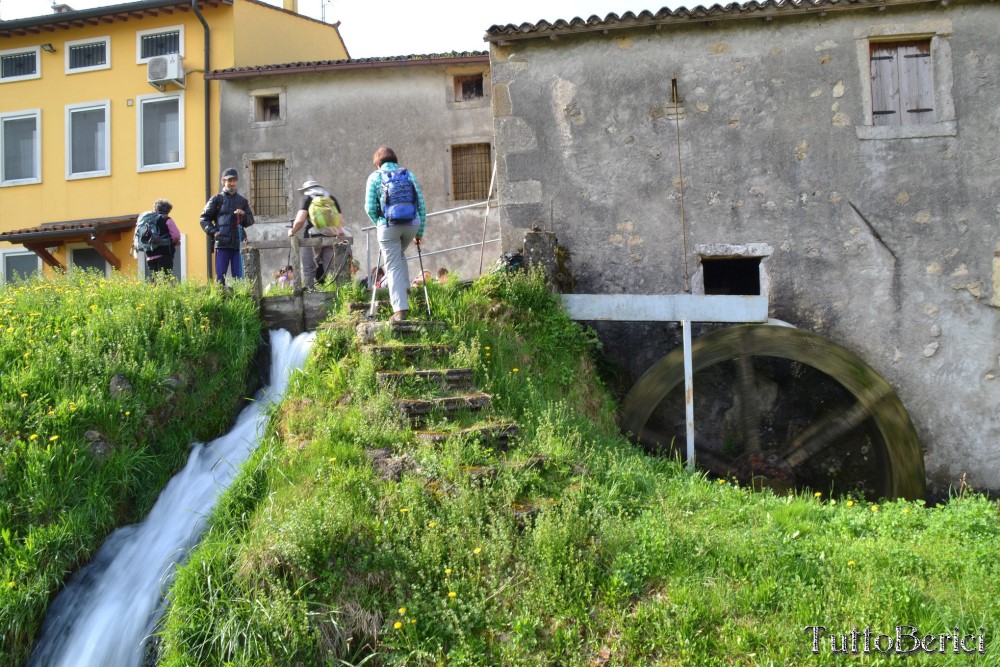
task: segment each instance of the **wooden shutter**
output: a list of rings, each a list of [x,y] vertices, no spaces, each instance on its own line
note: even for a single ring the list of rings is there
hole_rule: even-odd
[[[870,61],[872,88],[872,105],[873,125],[907,125],[933,122],[933,80],[930,53],[930,39],[898,43],[873,43],[870,47]]]
[[[898,49],[900,70],[900,95],[901,105],[900,122],[904,125],[933,122],[933,90],[929,40],[925,41],[900,44]]]
[[[876,43],[871,45],[872,110],[874,126],[900,124],[899,117],[899,83],[897,63],[897,51],[896,44],[882,44]]]

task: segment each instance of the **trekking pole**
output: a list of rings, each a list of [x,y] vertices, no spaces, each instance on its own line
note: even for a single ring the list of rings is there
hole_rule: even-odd
[[[432,319],[431,304],[427,287],[427,277],[424,272],[422,261],[422,257],[419,240],[416,244],[421,275],[421,279],[423,286],[429,319]]]
[[[381,263],[382,253],[381,248],[380,248],[375,271],[368,277],[372,287],[372,292],[370,306],[368,316],[371,320],[375,318],[376,300],[376,292],[378,280],[378,274]]]

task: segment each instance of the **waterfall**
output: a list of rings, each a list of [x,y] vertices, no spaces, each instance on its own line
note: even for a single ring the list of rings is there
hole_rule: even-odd
[[[230,432],[208,443],[193,443],[187,465],[167,483],[145,521],[118,529],[109,536],[90,563],[80,570],[56,597],[46,615],[42,633],[28,664],[48,667],[124,667],[141,665],[146,643],[162,611],[161,602],[177,566],[199,540],[218,495],[227,487],[243,462],[255,448],[266,422],[266,408],[283,397],[292,370],[302,367],[315,334],[305,333],[293,338],[286,330],[270,331],[272,355],[270,382],[240,414]]]

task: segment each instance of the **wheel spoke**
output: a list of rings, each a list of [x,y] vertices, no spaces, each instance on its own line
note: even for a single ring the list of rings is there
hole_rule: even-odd
[[[737,390],[739,394],[741,416],[744,438],[744,446],[746,451],[761,451],[761,443],[759,427],[760,423],[760,410],[757,396],[755,375],[751,356],[741,355],[734,360],[736,368],[737,380]]]
[[[842,412],[835,412],[814,423],[795,438],[780,453],[791,466],[795,468],[814,456],[846,434],[856,428],[869,418],[872,403],[855,402],[850,408]]]

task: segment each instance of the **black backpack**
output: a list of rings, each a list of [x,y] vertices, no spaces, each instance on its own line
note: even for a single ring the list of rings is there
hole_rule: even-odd
[[[166,216],[154,211],[146,211],[139,216],[134,233],[133,246],[136,251],[148,254],[158,250],[163,251],[164,247],[171,248],[172,242],[166,222]]]

